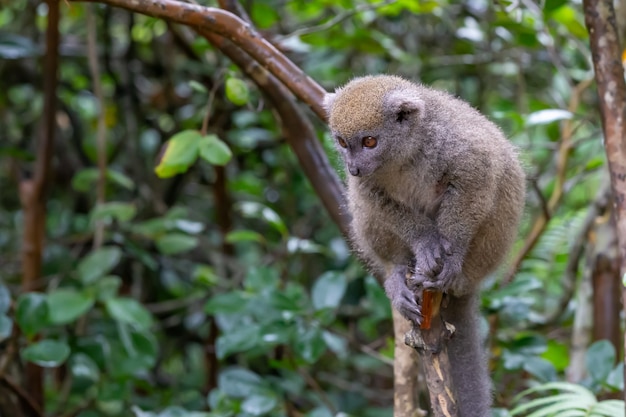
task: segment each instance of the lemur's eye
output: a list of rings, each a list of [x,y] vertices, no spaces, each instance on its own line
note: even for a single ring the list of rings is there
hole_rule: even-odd
[[[337,137],[337,141],[339,145],[343,148],[347,148],[347,142],[341,137]]]
[[[368,148],[372,148],[376,147],[377,143],[377,139],[375,137],[369,136],[367,136],[362,139],[362,143],[363,147]]]

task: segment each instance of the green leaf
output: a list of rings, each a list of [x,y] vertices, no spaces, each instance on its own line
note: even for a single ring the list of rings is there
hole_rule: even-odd
[[[112,318],[123,323],[126,323],[138,329],[145,330],[149,329],[153,325],[153,320],[152,316],[148,310],[136,300],[129,298],[117,297],[119,298],[110,298],[105,303],[107,311]]]
[[[99,176],[99,170],[96,168],[86,168],[77,172],[72,179],[72,188],[77,191],[82,192],[88,192],[95,189]],[[128,190],[134,190],[135,185],[132,179],[124,174],[110,169],[108,169],[105,176],[106,180]]]
[[[212,267],[207,265],[197,265],[192,274],[194,282],[210,287],[215,285],[218,283],[219,279],[217,275]]]
[[[294,347],[297,354],[307,363],[312,364],[318,360],[324,352],[326,348],[326,344],[322,336],[320,329],[315,327],[310,327],[300,331],[295,342]]]
[[[582,19],[579,12],[569,5],[564,5],[554,10],[550,15],[552,19],[561,24],[572,34],[580,39],[585,39],[588,37],[588,33],[585,27],[582,23]]]
[[[226,96],[233,104],[240,106],[247,104],[249,100],[249,90],[246,83],[242,80],[234,77],[231,77],[226,80],[225,88]]]
[[[22,358],[43,367],[56,367],[62,364],[69,356],[70,352],[70,348],[65,342],[46,339],[30,345],[21,351]]]
[[[544,13],[549,13],[559,8],[565,4],[568,3],[568,0],[546,0],[543,9]]]
[[[247,351],[257,346],[261,340],[261,334],[259,326],[250,324],[237,327],[229,332],[218,337],[216,344],[216,350],[218,359],[223,359],[230,354]]]
[[[191,165],[195,163],[198,155],[198,147],[202,136],[199,131],[193,130],[186,130],[178,133],[170,138],[164,145],[164,150],[159,163],[155,169],[156,174],[161,178],[168,178],[187,171]]]
[[[585,359],[587,370],[593,380],[601,383],[605,381],[615,365],[616,355],[613,345],[607,340],[599,340],[590,346],[586,353]]]
[[[549,340],[547,343],[547,350],[540,356],[549,361],[554,366],[557,371],[564,371],[569,364],[569,357],[570,357],[567,345],[563,343],[553,340]]]
[[[98,382],[100,378],[100,371],[96,362],[84,353],[77,353],[71,357],[69,362],[70,366],[70,370],[75,380],[80,381],[81,385],[88,381],[91,384]]]
[[[327,347],[339,357],[339,358],[343,359],[347,358],[348,352],[348,346],[347,340],[343,337],[333,333],[327,331],[323,331],[322,334],[323,339]]]
[[[0,314],[5,313],[8,311],[11,305],[11,297],[10,293],[8,289],[5,285],[0,283]]]
[[[249,202],[241,202],[238,207],[244,217],[260,219],[265,221],[273,227],[283,236],[288,236],[288,231],[286,225],[277,213],[270,208],[260,203],[247,201]]]
[[[249,300],[249,299],[245,297],[243,293],[238,291],[234,291],[215,295],[208,300],[205,306],[205,312],[212,315],[219,314],[238,314],[246,310]]]
[[[524,361],[523,365],[523,369],[540,380],[545,381],[550,381],[555,380],[557,376],[556,371],[553,365],[548,361],[542,358],[536,357],[527,357]]]
[[[135,217],[137,211],[135,206],[133,203],[117,202],[109,202],[105,203],[100,203],[95,206],[91,213],[91,220],[105,220],[108,222],[115,220],[122,223],[128,222]]]
[[[266,29],[271,27],[281,18],[277,10],[272,4],[261,2],[253,2],[251,10],[252,19],[254,22],[255,26],[262,29]]]
[[[624,391],[624,363],[620,362],[611,372],[608,376],[606,380],[607,385],[615,390],[620,391]]]
[[[33,58],[41,55],[41,47],[34,43],[31,39],[26,36],[19,35],[15,33],[3,32],[0,35],[0,58],[5,59],[12,59]]]
[[[49,315],[49,321],[53,324],[61,325],[73,322],[92,308],[95,301],[93,294],[84,292],[78,292],[72,289],[62,289],[64,288],[49,292],[47,299]]]
[[[286,247],[289,254],[296,253],[306,253],[310,254],[317,253],[323,253],[325,248],[321,245],[315,243],[311,240],[298,238],[293,236],[288,239]]]
[[[49,325],[48,320],[48,306],[46,296],[40,293],[27,293],[19,296],[17,301],[16,316],[16,321],[22,331],[26,336],[31,337]]]
[[[199,145],[199,153],[201,157],[211,164],[222,166],[227,164],[232,159],[232,153],[229,147],[215,135],[208,135],[201,137]]]
[[[237,230],[230,232],[226,235],[225,240],[228,243],[253,242],[264,243],[266,239],[260,233],[250,230]]]
[[[313,307],[317,310],[328,308],[334,308],[338,307],[344,295],[347,286],[347,282],[344,274],[334,271],[328,271],[321,276],[314,284],[312,290],[312,299]]]
[[[254,416],[260,416],[265,415],[271,411],[277,406],[278,402],[276,397],[273,393],[269,392],[265,393],[254,394],[246,398],[241,405],[242,411]]]
[[[120,172],[114,170],[108,169],[105,177],[113,183],[118,185],[121,187],[131,191],[135,189],[135,184],[133,180],[128,176]]]
[[[175,224],[173,220],[168,218],[158,217],[133,225],[132,229],[134,233],[140,234],[146,237],[154,239],[160,235],[164,233],[173,229]]]
[[[166,255],[172,255],[186,252],[195,248],[198,244],[198,238],[184,234],[178,233],[171,233],[159,237],[155,242],[157,249],[162,253]]]
[[[121,287],[122,281],[120,277],[115,275],[108,275],[103,277],[98,280],[95,286],[95,291],[98,301],[105,301],[117,295],[120,287]]]
[[[134,329],[126,323],[118,322],[117,328],[119,337],[119,341],[114,342],[107,358],[108,372],[113,378],[119,378],[126,379],[131,376],[145,373],[155,366],[158,350],[158,345],[156,339],[150,330],[146,330]]]
[[[189,86],[195,91],[202,93],[208,93],[207,88],[201,83],[195,80],[190,80],[189,82]]]
[[[223,393],[234,398],[245,398],[250,396],[255,393],[262,391],[262,380],[260,376],[253,372],[242,368],[230,368],[221,372],[218,378],[218,386]]]
[[[4,341],[5,340],[11,336],[13,328],[13,322],[9,317],[4,314],[0,314],[0,342]]]
[[[182,219],[177,219],[173,221],[173,227],[177,230],[183,232],[187,234],[198,234],[204,230],[204,224],[200,222],[195,222],[190,220]]]
[[[277,269],[269,267],[251,267],[246,274],[244,281],[244,285],[245,289],[251,292],[257,292],[259,293],[272,291],[277,288],[280,282],[280,278]]]
[[[84,285],[88,285],[94,283],[101,277],[110,272],[119,262],[123,253],[120,248],[113,246],[109,246],[107,247],[103,247],[92,252],[82,259],[79,263],[77,267],[78,276],[80,280]]]

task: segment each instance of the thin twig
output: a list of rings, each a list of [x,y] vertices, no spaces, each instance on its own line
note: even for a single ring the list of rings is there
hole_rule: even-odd
[[[533,223],[521,250],[516,253],[509,269],[502,280],[501,285],[505,285],[511,282],[516,272],[519,268],[523,260],[527,255],[535,246],[560,203],[564,194],[564,189],[569,159],[573,145],[573,135],[577,126],[573,119],[564,120],[561,132],[561,138],[557,154],[556,169],[556,177],[554,187],[547,204],[547,209],[542,210]],[[577,84],[573,90],[568,105],[568,112],[575,113],[579,105],[580,99],[583,93],[592,83],[594,79],[586,79]]]
[[[45,416],[43,412],[39,405],[33,397],[24,389],[12,379],[8,375],[4,375],[0,378],[0,382],[4,383],[9,389],[15,393],[18,397],[36,416],[41,417]]]
[[[105,203],[107,161],[106,148],[106,120],[105,116],[106,106],[104,98],[98,59],[97,34],[96,20],[93,5],[87,5],[86,12],[87,40],[87,54],[90,73],[92,80],[93,90],[99,109],[96,134],[97,156],[98,176],[96,188],[96,204],[99,205]],[[95,224],[94,239],[93,248],[97,249],[102,246],[104,239],[105,225],[104,220],[97,220]]]

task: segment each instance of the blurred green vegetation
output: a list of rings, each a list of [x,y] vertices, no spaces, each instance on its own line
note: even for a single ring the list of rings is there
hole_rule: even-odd
[[[32,171],[43,106],[42,86],[46,7],[33,0],[15,0],[0,8],[0,364],[9,359],[0,372],[18,381],[27,361],[45,366],[46,415],[90,417],[257,416],[391,416],[393,339],[390,308],[383,291],[350,254],[347,245],[323,208],[286,143],[270,108],[251,82],[218,51],[192,32],[156,19],[102,6],[96,7],[99,60],[105,107],[100,109],[88,68],[84,4],[61,2],[61,50],[57,140],[47,206],[41,292],[20,292],[23,213],[19,198],[18,182]],[[548,321],[566,291],[560,282],[587,211],[604,183],[606,167],[581,1],[450,1],[257,0],[243,3],[257,27],[309,75],[330,90],[357,75],[386,72],[403,75],[460,96],[494,120],[519,147],[529,178],[527,213],[513,254],[519,253],[534,221],[559,186],[564,191],[534,249],[527,253],[511,285],[500,286],[501,272],[486,280],[483,304],[498,415],[507,416],[516,394],[537,383],[562,380],[570,359],[571,333],[577,301],[574,296],[560,315]],[[605,346],[590,353],[595,369],[583,383],[596,394],[623,390],[623,373]],[[105,115],[108,165],[105,203],[96,203],[97,166],[96,129],[99,112]],[[178,144],[176,158],[156,169],[162,144],[171,139]],[[337,162],[324,125],[316,119],[315,126],[333,164]],[[17,398],[0,384],[0,415]],[[97,223],[105,225],[104,246],[92,247]],[[207,135],[197,134],[210,107]],[[563,168],[556,163],[563,151],[568,161]],[[560,145],[566,140],[573,145],[564,152]]]

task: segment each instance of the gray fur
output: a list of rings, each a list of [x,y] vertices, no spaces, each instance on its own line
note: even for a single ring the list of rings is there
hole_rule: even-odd
[[[514,147],[494,124],[466,103],[447,94],[394,76],[381,75],[357,78],[327,97],[324,103],[328,112],[330,129],[336,142],[345,141],[346,149],[337,144],[348,172],[348,204],[352,215],[351,236],[357,255],[367,263],[374,274],[385,277],[385,289],[394,307],[410,321],[421,323],[421,313],[412,288],[419,286],[441,290],[450,295],[448,307],[443,310],[444,318],[456,326],[457,334],[448,344],[461,417],[484,417],[490,415],[491,393],[485,357],[478,332],[477,296],[480,282],[501,263],[514,240],[523,209],[525,193],[525,177]],[[376,137],[376,147],[363,147],[363,137]],[[416,275],[407,282],[406,273],[413,267]]]

